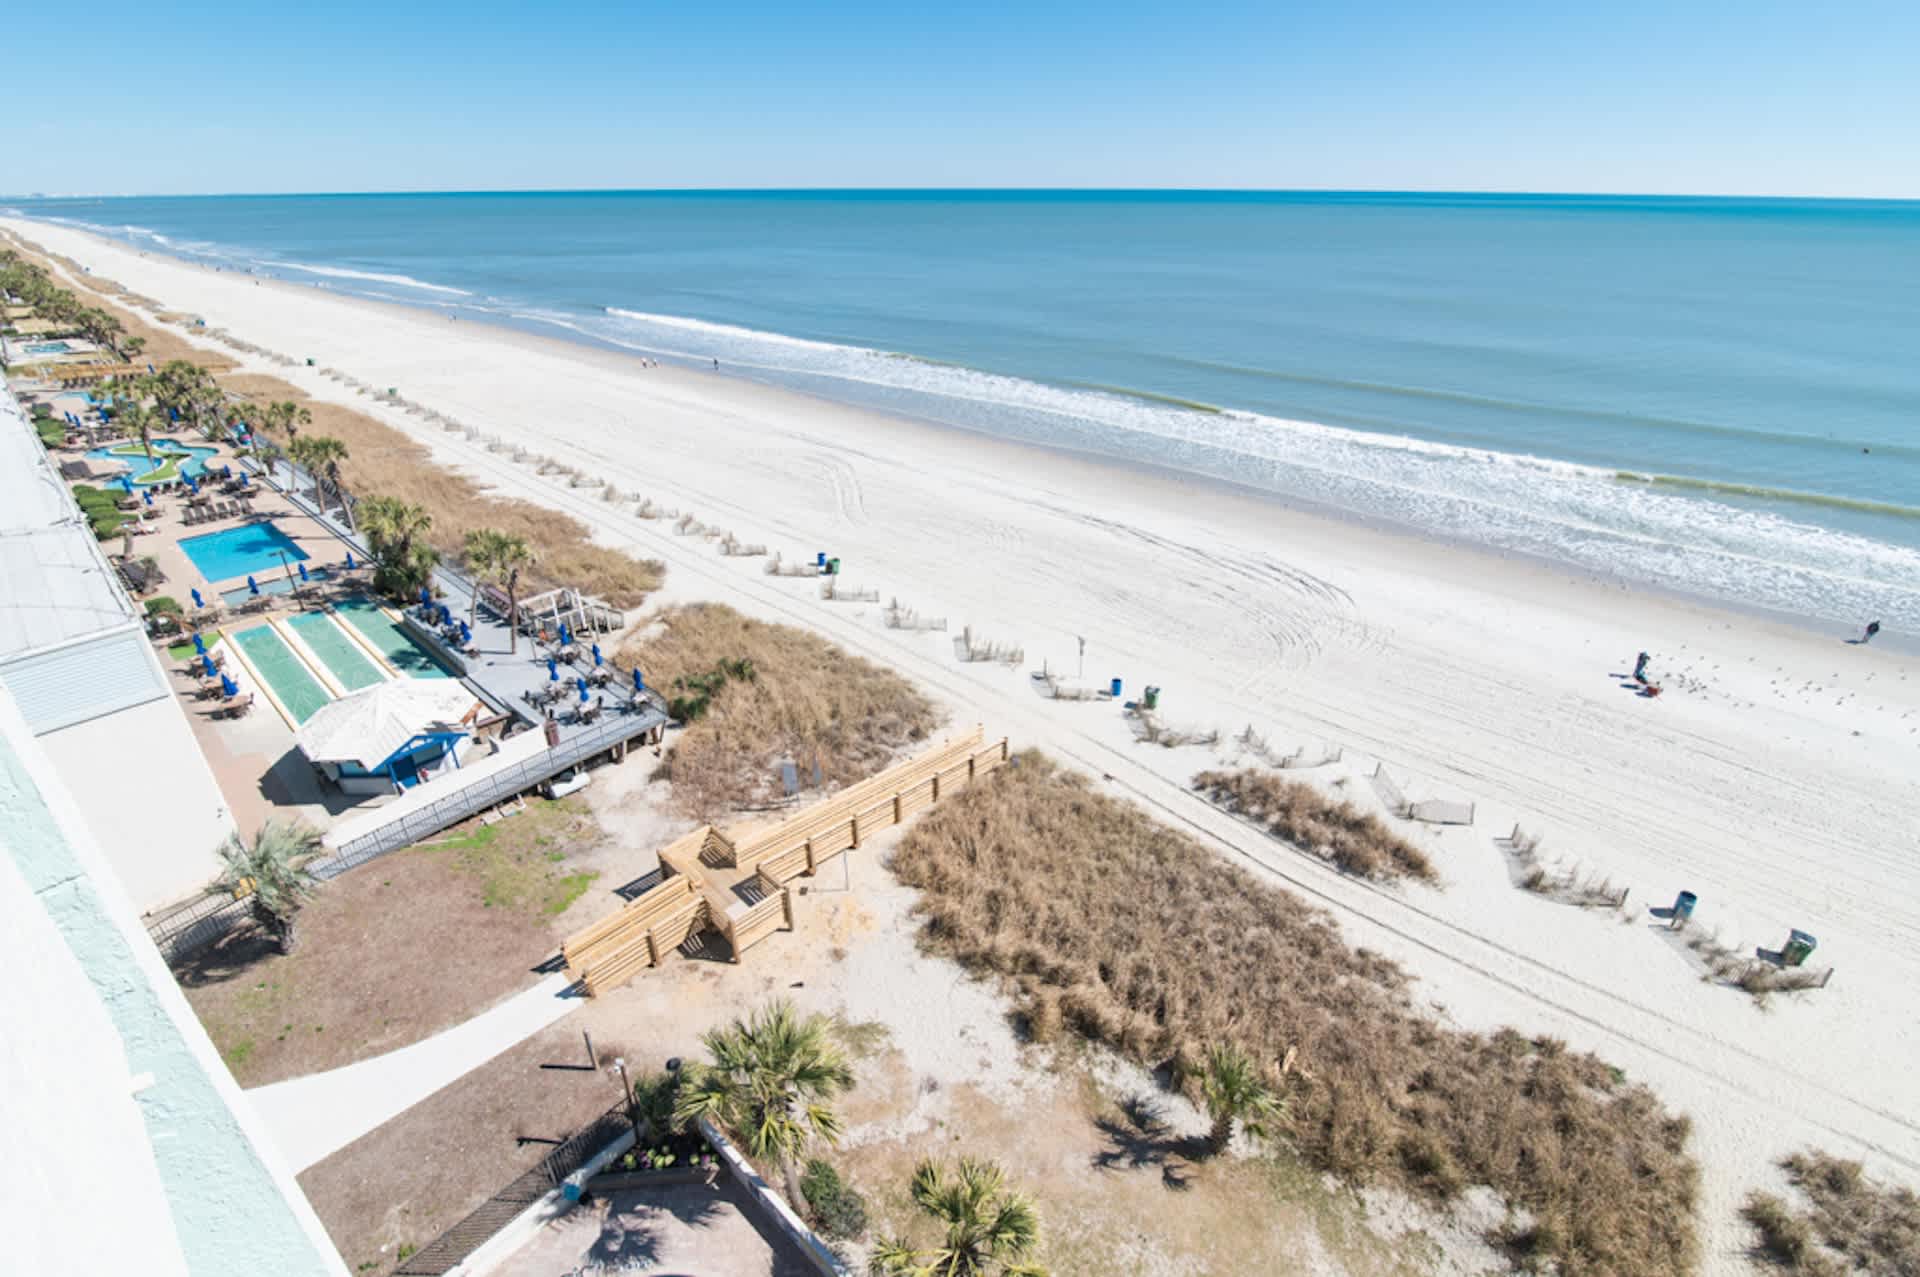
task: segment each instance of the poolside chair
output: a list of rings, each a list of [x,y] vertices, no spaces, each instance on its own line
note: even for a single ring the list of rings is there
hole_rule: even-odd
[[[216,715],[223,715],[230,719],[237,719],[243,717],[251,710],[254,699],[254,693],[248,692],[227,702],[221,709],[216,711]]]

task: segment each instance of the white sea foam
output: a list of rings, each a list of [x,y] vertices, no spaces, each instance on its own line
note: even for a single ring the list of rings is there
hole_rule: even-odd
[[[259,261],[254,264],[274,269],[292,270],[329,277],[383,283],[444,294],[463,296],[474,296],[469,291],[449,286],[430,283],[402,274],[362,271],[343,267],[325,266],[289,261]]]
[[[552,314],[524,315],[637,349],[701,361],[716,358],[731,370],[991,434],[1171,467],[1415,526],[1451,538],[1572,562],[1591,571],[1808,615],[1849,618],[1872,613],[1920,627],[1920,551],[1693,493],[1622,481],[1610,470],[1558,460],[1237,411],[1208,411],[1120,393],[1054,385],[855,347],[691,319],[607,307],[607,321],[580,325]]]

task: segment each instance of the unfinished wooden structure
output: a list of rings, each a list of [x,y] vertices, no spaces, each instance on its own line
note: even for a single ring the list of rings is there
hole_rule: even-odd
[[[567,939],[561,950],[570,974],[592,995],[620,986],[701,930],[716,930],[726,938],[734,960],[774,931],[794,926],[792,895],[787,883],[858,847],[874,834],[900,823],[1009,760],[1007,740],[985,744],[980,727],[854,785],[785,820],[742,826],[726,833],[706,824],[674,841],[659,853],[664,880],[612,914]]]

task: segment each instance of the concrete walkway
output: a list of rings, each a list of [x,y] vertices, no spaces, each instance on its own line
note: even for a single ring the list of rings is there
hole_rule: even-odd
[[[303,1171],[574,1010],[581,1000],[565,996],[571,982],[565,974],[556,974],[461,1024],[415,1044],[337,1069],[271,1084],[246,1092],[286,1160],[297,1171]]]

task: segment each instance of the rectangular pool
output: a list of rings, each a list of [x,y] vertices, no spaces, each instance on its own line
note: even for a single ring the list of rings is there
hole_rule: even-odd
[[[337,615],[351,625],[377,649],[395,670],[404,675],[416,678],[447,678],[453,676],[433,656],[428,649],[418,643],[378,605],[368,599],[355,597],[335,604]]]
[[[350,693],[386,680],[385,675],[366,654],[331,617],[322,612],[304,612],[289,617],[286,623],[321,660],[336,680]]]
[[[180,546],[208,582],[215,583],[283,567],[287,563],[306,560],[309,556],[272,521],[261,521],[181,540]]]
[[[284,640],[267,624],[229,635],[297,724],[303,723],[333,698]]]

